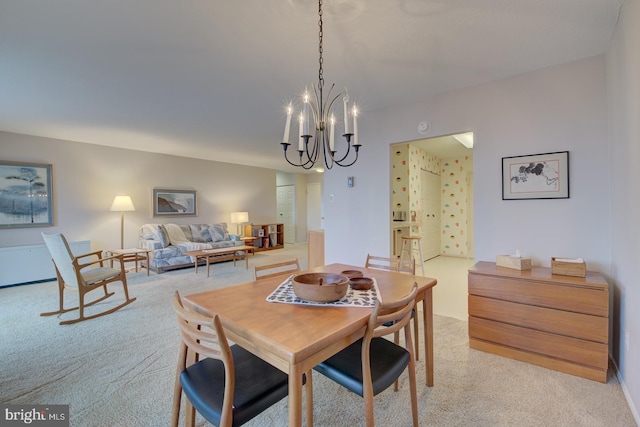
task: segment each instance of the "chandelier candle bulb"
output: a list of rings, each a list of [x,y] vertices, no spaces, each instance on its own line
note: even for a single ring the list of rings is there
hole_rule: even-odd
[[[305,90],[304,98],[303,113],[303,135],[308,135],[309,117],[309,96],[307,91]]]
[[[304,134],[303,130],[304,122],[304,117],[302,113],[299,118],[299,146],[298,150],[301,154],[304,146],[303,142],[304,140],[303,136]]]
[[[335,152],[335,141],[334,137],[335,133],[335,119],[333,115],[332,115],[330,120],[331,124],[330,129],[330,135],[329,144],[330,150],[331,152]]]
[[[353,125],[354,129],[353,130],[354,140],[353,145],[356,146],[360,146],[359,139],[358,125],[357,118],[357,109],[355,105],[354,104],[353,113]]]
[[[283,143],[289,143],[290,128],[292,112],[292,107],[290,103],[287,109],[287,116],[284,133],[283,138]]]
[[[345,87],[345,96],[343,97],[344,109],[344,131],[345,135],[346,135],[350,133],[349,124],[348,114],[349,108],[348,103],[349,105],[349,97],[347,93]]]

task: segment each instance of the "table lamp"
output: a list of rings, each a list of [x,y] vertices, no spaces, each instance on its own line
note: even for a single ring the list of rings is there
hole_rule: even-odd
[[[110,211],[121,211],[121,249],[124,249],[124,211],[135,211],[135,208],[130,197],[131,196],[116,196],[111,206]]]
[[[230,215],[231,220],[230,222],[234,224],[237,224],[237,228],[238,234],[242,237],[244,233],[241,232],[241,224],[249,222],[248,212],[232,212]]]

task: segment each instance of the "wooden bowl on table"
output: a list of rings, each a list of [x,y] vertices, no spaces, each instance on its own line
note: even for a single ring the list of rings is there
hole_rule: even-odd
[[[296,296],[303,300],[314,302],[329,302],[338,301],[346,295],[349,285],[349,279],[344,275],[332,273],[305,273],[294,276],[292,280],[293,289]]]
[[[353,290],[370,290],[373,284],[373,279],[365,277],[351,277],[350,280],[349,284]]]
[[[362,277],[363,275],[362,271],[358,270],[345,270],[340,273],[350,279],[356,277]]]

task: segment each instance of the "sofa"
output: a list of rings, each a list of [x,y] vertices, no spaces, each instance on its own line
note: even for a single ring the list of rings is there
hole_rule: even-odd
[[[165,270],[194,266],[194,258],[185,254],[185,252],[197,250],[238,246],[244,244],[237,235],[229,234],[226,223],[208,224],[194,224],[180,225],[179,224],[144,224],[139,230],[139,247],[150,250],[149,259],[149,268],[159,273]],[[221,256],[220,261],[231,259]],[[216,262],[214,257],[210,262]]]

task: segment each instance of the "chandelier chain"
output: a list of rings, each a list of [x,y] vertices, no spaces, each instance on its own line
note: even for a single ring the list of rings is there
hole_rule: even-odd
[[[318,24],[319,28],[319,71],[318,75],[319,83],[319,89],[321,90],[324,85],[323,70],[323,23],[322,14],[323,16],[322,7],[322,1],[320,0],[319,3],[319,8],[318,12],[319,18]]]

